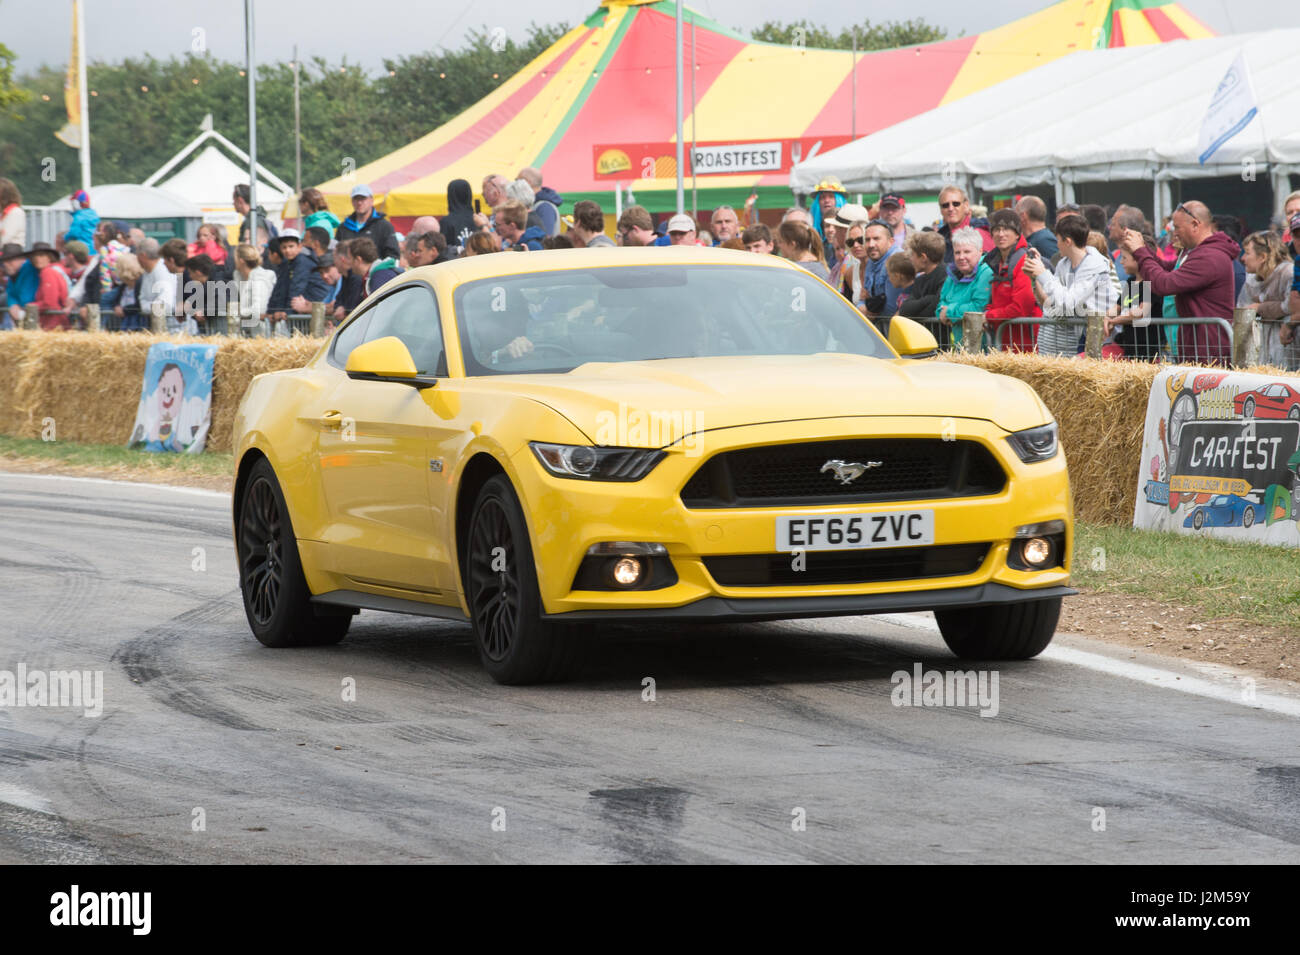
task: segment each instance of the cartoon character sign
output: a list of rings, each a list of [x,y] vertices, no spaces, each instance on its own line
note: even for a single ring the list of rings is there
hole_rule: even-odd
[[[1174,367],[1157,375],[1150,393],[1133,526],[1251,540],[1300,547],[1300,414],[1292,412],[1294,396],[1300,396],[1300,380]]]
[[[150,347],[140,401],[129,447],[152,452],[201,453],[210,424],[210,407],[212,376],[216,346],[157,344]]]

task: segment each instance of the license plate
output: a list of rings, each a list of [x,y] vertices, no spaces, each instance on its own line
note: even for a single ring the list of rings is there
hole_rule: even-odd
[[[863,514],[827,514],[799,517],[777,517],[776,522],[776,550],[781,552],[835,550],[928,545],[934,543],[934,513],[931,509]]]

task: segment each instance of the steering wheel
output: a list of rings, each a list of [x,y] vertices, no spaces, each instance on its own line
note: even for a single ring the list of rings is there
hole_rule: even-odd
[[[565,357],[576,359],[578,356],[570,349],[565,346],[552,342],[543,342],[539,343],[534,343],[533,351],[528,354],[535,354],[543,350],[550,350],[558,353]]]

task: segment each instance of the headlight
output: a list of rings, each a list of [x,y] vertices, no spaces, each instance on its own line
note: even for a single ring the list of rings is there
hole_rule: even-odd
[[[1046,425],[1014,433],[1006,438],[1023,462],[1030,463],[1050,459],[1056,455],[1058,448],[1058,426],[1056,421]]]
[[[530,442],[530,446],[540,462],[553,475],[568,478],[607,481],[633,482],[644,478],[667,454],[661,450],[609,447],[576,446]]]

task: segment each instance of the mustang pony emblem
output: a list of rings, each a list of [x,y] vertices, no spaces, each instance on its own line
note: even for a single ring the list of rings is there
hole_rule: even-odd
[[[855,480],[868,470],[881,466],[883,462],[877,461],[869,461],[864,463],[852,462],[846,462],[840,459],[827,460],[821,469],[820,473],[831,471],[839,482],[846,485]]]

